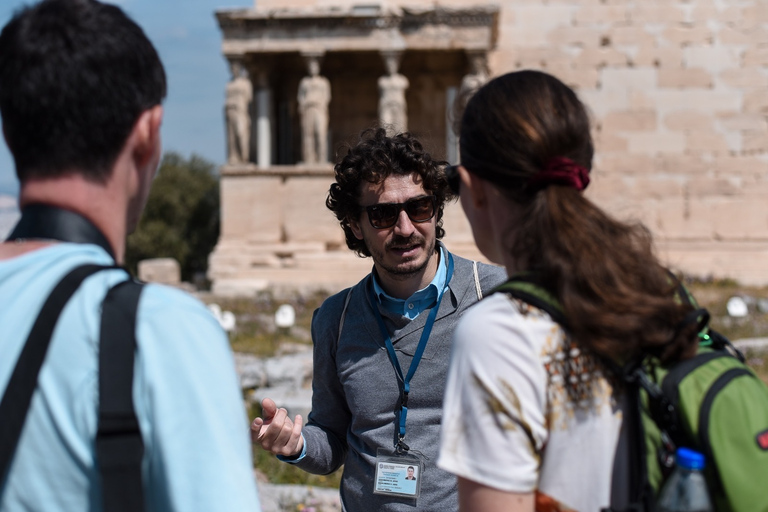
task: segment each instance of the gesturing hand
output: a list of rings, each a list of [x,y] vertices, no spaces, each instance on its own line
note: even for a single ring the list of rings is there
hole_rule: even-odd
[[[303,440],[301,433],[303,423],[301,415],[296,415],[293,421],[289,418],[285,408],[278,408],[272,399],[266,398],[262,402],[262,417],[255,418],[251,424],[251,438],[253,443],[261,446],[261,448],[274,454],[289,457],[299,456],[303,448]]]

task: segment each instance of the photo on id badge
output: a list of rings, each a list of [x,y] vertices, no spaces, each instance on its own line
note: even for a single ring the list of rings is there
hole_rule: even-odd
[[[421,475],[423,467],[421,460],[416,457],[398,456],[381,456],[377,457],[374,493],[414,498],[419,497],[421,482]]]

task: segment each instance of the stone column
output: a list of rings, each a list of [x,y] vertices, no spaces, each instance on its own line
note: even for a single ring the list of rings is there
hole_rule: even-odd
[[[390,135],[401,132],[405,132],[408,128],[407,111],[405,92],[409,85],[409,80],[398,72],[402,51],[387,51],[381,53],[388,73],[378,79],[379,101],[378,115],[380,125],[385,128]]]
[[[249,162],[251,126],[251,121],[249,112],[253,94],[251,80],[247,78],[245,70],[239,61],[231,61],[232,78],[226,87],[225,113],[227,132],[227,160],[229,164],[237,164]]]
[[[457,96],[457,87],[453,86],[446,89],[446,160],[451,164],[455,164],[459,163],[458,137],[457,128],[459,127],[460,119],[456,119],[456,114],[454,108]]]
[[[272,151],[272,119],[271,112],[272,92],[268,85],[266,73],[259,73],[258,86],[256,97],[256,121],[257,165],[262,168],[266,168],[271,166],[272,162],[271,149]]]
[[[317,53],[303,54],[306,60],[309,74],[300,81],[297,98],[301,120],[302,138],[302,163],[307,164],[328,163],[328,124],[329,120],[328,107],[331,97],[330,81],[319,74],[321,54]]]

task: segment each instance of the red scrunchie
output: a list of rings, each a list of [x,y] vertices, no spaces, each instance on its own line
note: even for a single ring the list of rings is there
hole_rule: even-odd
[[[569,186],[579,191],[583,191],[588,185],[590,181],[589,172],[586,168],[579,165],[569,158],[561,157],[557,157],[550,160],[545,168],[531,177],[528,181],[526,189],[533,192],[543,189],[551,185],[558,185]]]

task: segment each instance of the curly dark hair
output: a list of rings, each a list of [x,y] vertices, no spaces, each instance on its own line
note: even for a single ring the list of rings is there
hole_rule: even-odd
[[[366,257],[371,255],[363,240],[357,239],[350,226],[350,219],[358,219],[362,211],[359,202],[361,185],[364,181],[375,184],[381,183],[390,175],[404,175],[417,174],[421,179],[424,190],[436,196],[438,207],[436,215],[436,238],[441,239],[445,233],[442,224],[443,211],[445,202],[453,198],[444,173],[446,162],[433,159],[429,153],[424,150],[420,142],[411,133],[401,133],[390,137],[382,127],[363,131],[356,145],[348,148],[348,152],[335,167],[335,182],[331,185],[325,204],[336,216],[345,234],[347,246],[361,257]]]

